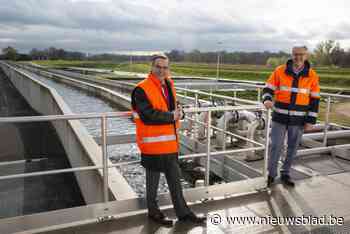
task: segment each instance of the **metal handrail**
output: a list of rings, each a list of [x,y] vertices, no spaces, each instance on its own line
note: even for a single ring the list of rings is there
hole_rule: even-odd
[[[264,145],[260,143],[250,139],[244,137],[234,133],[230,132],[227,131],[220,128],[214,127],[216,126],[211,125],[211,128],[215,130],[220,132],[224,132],[224,133],[233,137],[235,137],[239,139],[247,141],[253,144],[255,144],[259,146],[263,146]],[[203,122],[202,122],[189,117],[185,117],[185,118],[195,122],[203,126],[205,126],[208,124]]]
[[[247,100],[235,97],[231,97],[217,94],[204,92],[199,90],[195,90],[183,88],[177,87],[176,90],[180,90],[186,92],[187,95],[187,92],[194,93],[195,95],[195,99],[199,100],[198,99],[198,94],[206,96],[213,97],[225,100],[236,101],[245,103],[249,104],[254,105],[258,104],[258,102],[249,100]],[[186,95],[184,96],[187,98],[188,98]]]
[[[118,112],[98,113],[78,114],[60,115],[38,116],[14,117],[0,117],[0,123],[17,123],[38,122],[64,120],[71,120],[101,118],[102,154],[103,158],[102,165],[79,167],[64,169],[51,170],[38,172],[25,173],[0,176],[0,181],[8,179],[31,177],[36,176],[56,174],[92,170],[102,169],[103,173],[103,186],[104,202],[108,202],[108,168],[134,164],[140,162],[139,160],[127,162],[108,164],[107,146],[107,142],[106,138],[107,134],[107,126],[106,122],[107,118],[118,117],[130,117],[132,112],[128,111],[129,112]],[[259,147],[252,147],[243,149],[216,151],[211,153],[210,140],[210,134],[207,135],[207,152],[180,156],[179,158],[184,158],[207,157],[206,172],[205,176],[206,186],[209,186],[210,159],[210,155],[221,155],[240,152],[244,152],[254,150],[266,150],[267,146],[263,146],[258,142]],[[241,110],[245,108],[253,110],[263,110],[262,106],[256,105],[258,106],[234,106],[212,107],[190,108],[183,110],[187,113],[207,112],[210,117],[211,112],[220,111]],[[207,124],[207,131],[209,134],[210,128],[214,128],[211,124]],[[270,110],[267,113],[269,120],[270,116]],[[264,168],[263,174],[266,178],[266,173]]]
[[[17,123],[36,122],[52,121],[59,120],[68,120],[87,119],[91,119],[104,117],[108,118],[113,117],[128,117],[132,116],[130,111],[125,111],[127,112],[115,112],[97,113],[75,114],[58,115],[36,116],[13,117],[1,117],[0,119],[0,123]]]
[[[261,103],[261,89],[265,86],[261,85],[253,84],[237,83],[233,83],[232,85],[252,88],[256,88],[258,92],[257,97],[257,101],[253,101],[241,99],[236,97],[236,91],[234,91],[234,97],[230,97],[222,95],[214,94],[212,92],[208,93],[198,90],[193,90],[185,88],[177,88],[177,89],[185,92],[186,94],[185,98],[186,97],[188,92],[196,94],[195,95],[195,99],[197,103],[199,101],[198,96],[199,94],[204,95],[211,97],[222,98],[220,99],[226,100],[237,101],[250,104],[257,104]],[[336,94],[321,92],[320,95],[325,97],[326,99],[327,107],[326,105],[325,122],[325,127],[323,131],[324,134],[323,139],[323,146],[327,146],[327,135],[328,129],[330,125],[329,116],[331,108],[332,103],[331,99],[333,98],[337,98],[350,99],[350,95]]]

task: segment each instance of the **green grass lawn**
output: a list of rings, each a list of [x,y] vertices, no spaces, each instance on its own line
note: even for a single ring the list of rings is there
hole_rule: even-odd
[[[337,110],[338,108],[336,107],[341,107],[346,103],[344,102],[340,102],[338,103],[334,103],[331,105],[331,109],[329,115],[329,121],[333,123],[342,124],[340,125],[350,126],[350,117],[341,113],[340,114]],[[321,121],[325,121],[326,117],[326,104],[325,102],[321,102],[320,105],[319,115],[318,119]]]

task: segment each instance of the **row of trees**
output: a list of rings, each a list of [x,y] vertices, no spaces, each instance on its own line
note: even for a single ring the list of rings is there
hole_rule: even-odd
[[[350,49],[347,51],[340,46],[339,42],[336,42],[332,40],[327,40],[329,41],[320,42],[316,47],[313,54],[311,55],[311,59],[316,65],[329,66],[331,66],[350,67]]]
[[[86,58],[86,56],[84,53],[71,51],[66,51],[62,49],[57,49],[53,47],[52,47],[42,50],[35,49],[35,48],[31,50],[29,54],[21,54],[14,48],[10,46],[2,49],[2,54],[0,54],[0,59],[4,59],[17,61],[30,60],[56,60],[60,59],[67,60],[82,60]]]
[[[172,50],[167,54],[172,61],[182,62],[180,61],[189,62],[215,63],[216,63],[219,55],[220,63],[237,64],[248,64],[265,65],[267,61],[270,57],[287,57],[290,55],[284,52],[273,53],[268,51],[260,52],[228,52],[224,51],[214,52],[201,52],[198,50],[194,50],[190,52],[179,51],[177,50]]]
[[[202,52],[198,50],[195,50],[188,52],[177,50],[172,50],[167,54],[171,60],[176,62],[215,63],[217,62],[218,56],[220,56],[220,62],[230,64],[245,64],[266,65],[274,67],[285,62],[290,56],[290,54],[283,52],[273,53],[268,51],[260,52],[228,52],[224,51],[214,52]],[[150,56],[135,56],[125,55],[107,54],[89,55],[84,53],[72,51],[67,51],[53,47],[42,50],[36,49],[32,49],[29,54],[19,54],[15,48],[11,47],[2,48],[2,55],[0,55],[0,59],[19,60],[55,60],[59,59],[68,60],[106,60],[118,62],[135,61],[147,61]],[[329,66],[350,67],[350,49],[347,51],[341,47],[339,43],[331,40],[327,40],[319,43],[311,54],[310,61],[317,66]]]
[[[145,61],[149,60],[150,56],[136,56],[124,55],[108,54],[104,54],[90,55],[85,53],[73,51],[67,51],[63,49],[59,49],[52,47],[46,49],[40,50],[35,48],[30,51],[29,54],[19,54],[15,48],[11,47],[7,47],[2,50],[2,54],[0,54],[0,59],[15,60],[13,61],[20,60],[77,60],[81,60],[108,61],[123,62],[131,60],[134,61]]]
[[[33,60],[56,60],[60,59],[67,60],[82,60],[86,58],[86,54],[80,52],[70,51],[66,51],[63,49],[56,49],[55,47],[51,47],[43,50],[39,50],[35,48],[30,51],[29,55],[32,59]]]
[[[274,67],[281,64],[285,63],[291,55],[284,52],[272,53],[268,51],[262,52],[228,52],[224,51],[218,52],[202,52],[195,50],[187,53],[183,51],[173,50],[168,54],[172,61],[198,62],[211,63],[215,63],[219,54],[221,63],[238,64],[245,64],[266,65]],[[350,49],[346,51],[345,49],[341,47],[339,43],[332,40],[321,41],[311,53],[309,59],[314,65],[321,66],[329,66],[350,67]]]
[[[291,55],[284,52],[272,53],[267,51],[263,52],[231,52],[229,53],[224,51],[220,52],[202,52],[195,50],[187,53],[183,51],[173,50],[168,55],[172,61],[199,62],[210,63],[215,63],[217,60],[217,56],[220,55],[220,60],[222,63],[237,64],[247,64],[266,65],[274,67],[281,64],[285,63]],[[329,66],[350,67],[350,49],[347,51],[341,47],[339,43],[332,40],[327,40],[319,43],[311,54],[309,59],[314,65],[321,66]]]

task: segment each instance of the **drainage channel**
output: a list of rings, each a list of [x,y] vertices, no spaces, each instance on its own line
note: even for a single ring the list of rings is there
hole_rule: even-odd
[[[43,122],[41,123],[34,123],[0,124],[0,175],[9,175],[17,173],[27,173],[46,170],[62,169],[71,167],[67,156],[54,128],[50,123]],[[4,180],[0,180],[0,218],[18,216],[84,205],[84,200],[74,175],[74,173],[65,173],[60,175],[49,175],[27,178]],[[0,117],[29,116],[33,116],[40,115],[36,111],[35,112],[7,78],[0,68]]]

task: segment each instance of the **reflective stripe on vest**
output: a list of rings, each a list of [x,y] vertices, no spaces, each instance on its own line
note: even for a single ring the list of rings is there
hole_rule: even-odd
[[[273,107],[273,110],[278,113],[294,116],[306,116],[307,113],[303,111],[299,111],[289,110]]]
[[[317,118],[318,117],[318,113],[314,112],[308,112],[308,116],[309,116]]]
[[[317,97],[315,98],[320,97],[320,93],[318,92],[311,92],[310,95],[311,93],[311,97]]]
[[[161,142],[172,141],[176,140],[176,136],[174,135],[162,135],[164,136],[150,137],[143,137],[142,140],[143,143],[152,143]]]
[[[277,87],[269,83],[266,83],[266,86],[264,87],[269,88],[273,90],[276,90],[277,88]]]
[[[281,86],[280,85],[279,90],[286,91],[288,91],[296,93],[309,94],[310,92],[310,90],[305,88],[298,88],[285,86]]]

